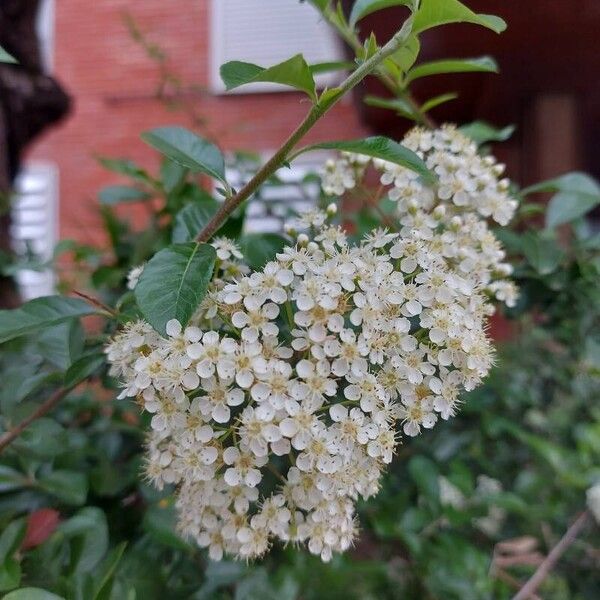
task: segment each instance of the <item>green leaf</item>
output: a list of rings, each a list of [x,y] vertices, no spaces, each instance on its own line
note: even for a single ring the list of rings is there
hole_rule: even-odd
[[[176,319],[185,326],[204,297],[213,272],[216,255],[214,248],[210,245],[190,242],[182,244],[174,244],[158,252],[146,265],[135,290],[135,296],[139,307],[147,321],[160,333],[164,336],[166,324],[170,319]]]
[[[248,264],[255,269],[260,269],[268,262],[275,259],[275,255],[283,249],[289,242],[281,235],[273,233],[256,233],[254,234],[247,234],[240,239],[240,247]]]
[[[436,107],[453,100],[459,97],[457,93],[447,93],[435,97],[430,99],[423,103],[421,107],[421,111],[425,113],[431,110]]]
[[[85,338],[85,334],[79,320],[70,320],[47,329],[41,332],[37,339],[37,346],[43,357],[63,372],[76,360],[80,357],[83,350]]]
[[[28,587],[26,588],[22,588],[11,592],[5,596],[3,600],[65,600],[65,598],[39,588]]]
[[[349,70],[353,70],[356,66],[355,62],[347,61],[330,61],[326,62],[316,63],[309,65],[310,71],[314,75],[336,71]]]
[[[565,223],[568,223],[578,218],[583,216],[600,204],[600,195],[596,196],[571,192],[559,192],[550,201],[547,208],[546,217],[546,227],[552,228]]]
[[[18,64],[18,61],[4,49],[5,48],[0,47],[0,63],[3,63]]]
[[[145,183],[152,183],[153,181],[149,174],[135,163],[128,159],[98,157],[97,160],[109,171],[120,174]]]
[[[66,504],[78,506],[84,504],[87,496],[88,488],[87,479],[83,473],[75,471],[65,470],[55,470],[48,475],[39,479],[38,483],[41,489],[57,498]]]
[[[11,522],[5,527],[0,536],[0,563],[4,562],[6,558],[11,557],[20,546],[26,531],[26,521],[24,517]]]
[[[0,343],[56,325],[72,319],[97,313],[97,309],[92,307],[82,300],[60,296],[48,296],[31,300],[19,308],[11,310],[0,310]]]
[[[365,97],[364,101],[367,105],[394,111],[406,118],[413,120],[417,120],[418,116],[413,107],[405,100],[401,98],[389,99],[369,95]]]
[[[225,183],[224,164],[224,159],[220,150],[212,143],[198,136],[194,133],[182,127],[174,126],[158,128],[142,133],[141,137],[144,141],[167,157],[192,171],[205,173]]]
[[[79,383],[87,379],[102,367],[106,360],[104,353],[93,353],[82,357],[71,365],[65,374],[63,386],[67,388],[73,387]]]
[[[97,585],[92,600],[96,600],[102,598],[110,598],[110,591],[114,573],[122,557],[128,542],[122,542],[112,550],[100,566],[100,570],[102,574],[100,582]]]
[[[475,24],[488,28],[499,34],[506,29],[506,23],[500,18],[493,15],[477,14],[472,11],[466,6],[457,0],[421,0],[420,6],[414,17],[412,33],[418,33],[440,25],[463,22]]]
[[[177,518],[175,508],[171,506],[154,505],[149,507],[144,516],[142,524],[143,529],[149,533],[160,543],[179,550],[189,550],[189,544],[177,534],[176,527]]]
[[[549,202],[546,216],[546,226],[550,228],[572,221],[582,216],[600,204],[600,186],[594,179],[583,173],[573,172],[554,179],[542,182],[524,189],[521,193],[525,196],[533,193],[558,192]]]
[[[260,82],[276,83],[293,87],[308,94],[312,100],[316,101],[315,83],[309,66],[301,54],[297,54],[288,60],[270,67],[266,68],[250,63],[238,61],[231,61],[221,66],[220,71],[221,77],[228,91],[246,84]]]
[[[0,494],[9,491],[21,488],[28,483],[27,478],[20,472],[6,465],[0,465]],[[0,547],[2,546],[2,542],[0,540]]]
[[[317,149],[328,149],[352,152],[384,160],[401,165],[414,171],[420,175],[423,179],[429,182],[435,181],[435,176],[431,173],[422,159],[416,154],[407,148],[396,142],[386,137],[380,136],[374,136],[369,138],[354,140],[326,142],[315,144],[302,149],[301,153]]]
[[[131,186],[121,185],[111,185],[103,188],[98,195],[99,201],[103,204],[108,205],[112,205],[125,202],[127,203],[143,201],[150,199],[152,195],[143,190]]]
[[[19,585],[21,578],[21,569],[20,564],[15,558],[9,558],[0,565],[0,591],[7,591],[15,588]]]
[[[547,275],[555,271],[558,267],[564,255],[564,253],[553,237],[543,232],[539,234],[535,232],[528,232],[521,237],[521,247],[524,254],[531,266],[541,275]]]
[[[71,542],[71,553],[68,573],[85,573],[93,569],[100,561],[108,549],[108,529],[106,517],[103,511],[95,507],[84,507],[74,516],[59,525],[57,530],[64,534]]]
[[[436,502],[439,500],[439,473],[435,463],[427,457],[418,455],[410,459],[408,466],[409,473],[423,495]]]
[[[199,201],[193,201],[182,208],[175,216],[172,234],[172,243],[181,243],[194,240],[200,232],[218,210],[220,203],[213,198],[209,194],[204,194],[203,198]]]
[[[482,57],[466,59],[451,59],[429,62],[418,65],[412,69],[406,76],[406,85],[419,78],[433,75],[451,73],[482,72],[489,72],[498,73],[498,66],[495,60],[489,56],[482,56]]]
[[[506,141],[511,137],[515,130],[515,125],[509,125],[501,129],[496,128],[485,121],[475,121],[459,128],[461,132],[479,145],[489,142],[498,141]]]
[[[404,74],[410,69],[418,57],[420,50],[420,41],[417,35],[410,34],[400,49],[393,54],[391,58]]]
[[[413,7],[414,3],[414,0],[356,0],[352,8],[349,19],[349,25],[353,28],[359,20],[376,11],[395,6],[405,5]]]

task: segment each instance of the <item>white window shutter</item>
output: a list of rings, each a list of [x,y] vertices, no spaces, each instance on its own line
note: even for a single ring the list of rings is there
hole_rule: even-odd
[[[334,33],[311,4],[294,0],[211,0],[210,84],[214,93],[222,93],[225,89],[219,74],[221,64],[234,60],[254,63],[265,67],[279,63],[299,53],[303,54],[309,64],[342,60],[343,54],[341,44]],[[290,89],[276,84],[258,83],[244,86],[235,91],[239,93],[281,91]],[[318,75],[316,80],[319,87],[334,86],[340,79],[340,74],[335,72]]]
[[[16,180],[11,206],[11,234],[13,249],[17,255],[26,256],[30,250],[41,263],[52,259],[54,247],[58,240],[58,170],[54,164],[37,162],[24,165]],[[23,299],[28,300],[53,293],[55,282],[54,274],[51,269],[39,270],[23,270],[18,272],[16,279]]]

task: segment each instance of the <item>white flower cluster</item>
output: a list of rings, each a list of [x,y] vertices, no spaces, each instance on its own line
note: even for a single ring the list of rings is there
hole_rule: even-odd
[[[401,431],[411,437],[456,414],[461,391],[474,389],[492,366],[493,350],[485,332],[487,317],[494,311],[488,296],[502,249],[483,225],[472,205],[465,205],[449,219],[450,197],[428,210],[420,199],[426,188],[408,174],[397,173],[412,181],[415,206],[408,204],[398,232],[375,230],[357,245],[350,245],[342,228],[327,224],[327,214],[317,210],[304,215],[301,223],[311,230],[312,240],[304,234],[260,270],[245,275],[236,246],[228,240],[215,240],[219,263],[211,289],[189,325],[170,320],[164,339],[143,321],[127,325],[106,348],[113,375],[123,382],[122,397],[136,397],[152,417],[147,456],[147,476],[158,486],[175,484],[180,530],[197,541],[217,561],[225,552],[247,559],[265,554],[274,539],[306,544],[309,551],[328,561],[334,552],[347,550],[356,534],[355,502],[376,494],[384,466],[391,462]]]
[[[371,162],[381,173],[381,183],[389,188],[388,197],[396,203],[402,233],[408,230],[420,230],[422,235],[429,235],[430,230],[441,225],[447,230],[440,241],[455,248],[456,254],[453,259],[460,262],[463,271],[487,277],[479,280],[497,300],[513,307],[517,299],[517,291],[513,283],[504,278],[512,272],[511,266],[504,262],[505,254],[497,240],[489,229],[486,219],[490,219],[504,226],[513,218],[518,202],[509,195],[509,179],[499,179],[504,171],[504,165],[497,163],[493,156],[480,156],[476,144],[450,124],[433,131],[414,127],[401,143],[419,155],[438,178],[437,186],[424,184],[415,171],[396,164],[376,159]],[[323,189],[327,194],[341,196],[347,190],[355,188],[365,171],[369,161],[366,157],[344,153],[336,161],[330,160],[323,174]]]

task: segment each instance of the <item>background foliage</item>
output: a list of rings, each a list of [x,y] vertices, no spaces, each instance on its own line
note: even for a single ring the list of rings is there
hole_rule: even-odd
[[[485,385],[466,396],[462,414],[401,447],[379,495],[360,508],[362,535],[356,549],[327,563],[292,548],[277,548],[262,564],[214,563],[175,533],[170,492],[159,493],[140,480],[141,450],[147,418],[130,399],[115,400],[117,384],[106,375],[101,345],[118,324],[83,323],[75,317],[91,311],[83,301],[61,306],[42,332],[23,329],[18,337],[0,346],[0,409],[5,430],[32,413],[60,384],[73,389],[51,414],[33,422],[0,456],[0,590],[8,600],[209,598],[222,599],[480,599],[510,598],[585,505],[585,490],[600,479],[600,282],[600,240],[585,216],[600,200],[599,186],[583,174],[572,174],[520,191],[523,202],[518,221],[510,230],[497,231],[511,255],[521,295],[519,305],[507,314],[513,332],[510,341],[500,344],[496,369]],[[103,166],[128,181],[99,190],[99,209],[110,246],[107,250],[63,240],[56,251],[56,261],[68,259],[70,277],[63,287],[87,289],[107,307],[116,307],[121,322],[144,310],[126,285],[129,271],[174,244],[190,244],[220,206],[219,192],[211,196],[205,175],[221,179],[227,196],[224,166],[213,145],[180,128],[160,128],[142,136],[164,156],[159,173],[151,173],[127,159],[101,158]],[[500,30],[503,25],[492,17],[476,15],[454,0],[445,4],[429,0],[416,13],[412,41],[380,77],[397,81],[396,97],[387,108],[425,124],[433,101],[418,106],[407,92],[411,80],[440,72],[497,70],[491,58],[441,62],[414,67],[419,32],[441,23],[464,20]],[[549,600],[597,598],[598,532],[589,527],[546,580],[538,593]],[[286,67],[264,69],[230,64],[223,77],[230,87],[257,80],[283,81],[316,98],[310,69],[301,57],[293,57]],[[231,216],[219,233],[238,240],[252,266],[259,267],[286,242],[280,234],[244,234],[244,203]],[[417,3],[358,0],[348,21],[327,2],[314,2],[352,46],[355,23],[374,10],[390,5]],[[380,223],[388,208],[385,198],[376,198],[375,205],[360,206],[348,223],[357,235]],[[475,122],[464,129],[480,144],[504,140],[511,132]],[[138,203],[147,208],[148,227],[135,227],[122,217],[117,204]],[[533,195],[554,192],[543,219]],[[0,316],[1,331],[23,325],[13,314]],[[251,170],[259,167],[249,154],[231,158]],[[378,45],[371,39],[356,52],[363,61]],[[5,273],[24,266],[3,260]],[[264,186],[281,185],[275,174]],[[30,306],[27,319],[38,318]]]

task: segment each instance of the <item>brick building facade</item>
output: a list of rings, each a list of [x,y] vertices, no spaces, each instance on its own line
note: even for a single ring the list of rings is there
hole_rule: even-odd
[[[126,14],[131,17],[139,30],[168,55],[167,66],[185,85],[185,91],[177,100],[187,103],[206,123],[197,130],[214,138],[224,150],[247,149],[267,152],[277,146],[300,120],[307,110],[306,99],[297,93],[270,92],[224,95],[214,90],[214,53],[215,17],[213,12],[217,2],[235,4],[235,0],[101,0],[91,2],[77,0],[45,0],[54,4],[43,26],[52,42],[49,46],[51,69],[74,97],[74,107],[67,120],[40,140],[30,152],[29,159],[54,163],[58,169],[60,194],[59,213],[60,237],[88,241],[101,241],[96,195],[101,186],[119,181],[116,175],[106,172],[97,162],[94,156],[128,157],[149,168],[156,167],[157,155],[139,139],[140,132],[153,127],[170,124],[190,125],[190,116],[183,110],[171,111],[155,94],[160,78],[158,65],[133,38],[126,24]],[[310,134],[309,140],[350,138],[365,135],[351,100],[345,99]],[[269,40],[264,34],[268,20],[247,24],[248,49],[252,52]],[[297,5],[296,0],[251,0],[269,4],[275,12],[280,4],[300,7],[316,21],[318,16],[309,5]],[[285,50],[286,38],[279,29],[274,32],[280,52]],[[297,51],[290,43],[289,56]],[[317,40],[303,40],[310,47]],[[234,47],[244,51],[243,44]]]

